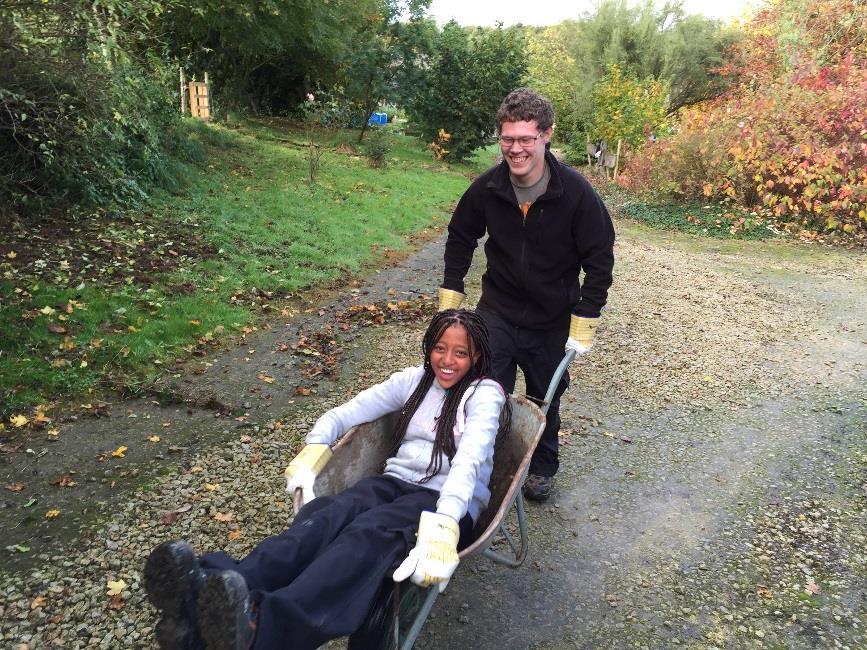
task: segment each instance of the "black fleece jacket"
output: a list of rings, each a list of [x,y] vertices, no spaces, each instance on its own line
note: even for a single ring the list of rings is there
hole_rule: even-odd
[[[608,289],[612,283],[614,228],[606,207],[589,182],[573,169],[559,162],[549,151],[545,153],[551,176],[546,192],[532,204],[525,219],[517,203],[505,161],[478,177],[460,199],[449,224],[445,255],[444,288],[464,293],[464,279],[479,239],[488,233],[485,249],[487,268],[482,280],[482,294],[478,307],[493,311],[515,326],[540,330],[568,328],[570,313],[586,317],[598,317],[606,302]],[[579,284],[579,274],[583,270],[583,282]]]

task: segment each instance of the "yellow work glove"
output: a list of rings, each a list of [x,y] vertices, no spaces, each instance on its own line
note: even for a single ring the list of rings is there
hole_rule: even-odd
[[[459,537],[458,523],[450,516],[433,512],[422,511],[420,518],[416,545],[394,573],[393,578],[395,582],[400,582],[409,577],[414,584],[427,588],[437,583],[440,594],[444,591],[459,562],[457,548]]]
[[[459,309],[465,297],[465,294],[454,290],[446,289],[441,287],[438,292],[439,302],[438,311],[443,311],[449,309]]]
[[[599,318],[592,318],[580,317],[573,314],[571,317],[569,335],[565,347],[567,351],[571,349],[576,351],[576,356],[584,354],[590,350],[593,344],[595,332],[598,324]]]
[[[287,481],[287,492],[294,494],[297,488],[302,488],[302,502],[304,506],[316,497],[313,488],[315,480],[332,456],[332,452],[329,445],[317,443],[306,445],[290,463],[285,470],[285,474]]]

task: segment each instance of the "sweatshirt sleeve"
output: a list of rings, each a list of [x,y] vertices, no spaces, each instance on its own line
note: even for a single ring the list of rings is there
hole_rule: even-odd
[[[580,300],[574,305],[573,314],[583,317],[599,317],[602,309],[607,301],[607,294],[613,279],[614,253],[613,249],[615,236],[613,224],[607,209],[602,200],[585,179],[585,188],[578,206],[578,213],[574,222],[573,235],[578,249],[584,276],[580,289]]]
[[[394,373],[385,381],[362,391],[351,400],[326,412],[319,418],[306,438],[306,444],[322,443],[331,444],[341,437],[353,426],[372,421],[387,414],[401,409],[419,382],[423,374],[423,367],[413,367]]]
[[[493,454],[502,409],[505,402],[506,396],[501,386],[492,380],[485,379],[474,389],[468,389],[469,396],[466,402],[467,414],[464,431],[459,442],[456,453],[451,462],[449,472],[443,484],[437,504],[437,513],[448,515],[458,521],[466,514],[478,480],[481,467]]]
[[[479,239],[484,236],[486,227],[484,217],[476,207],[473,196],[477,186],[475,182],[464,194],[459,201],[450,221],[444,255],[444,276],[442,287],[448,289],[464,293],[464,279],[469,269]]]

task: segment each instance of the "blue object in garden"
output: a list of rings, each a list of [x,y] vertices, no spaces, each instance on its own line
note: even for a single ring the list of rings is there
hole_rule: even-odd
[[[387,122],[387,114],[383,112],[374,112],[369,119],[368,124],[372,126],[379,125],[385,125]]]

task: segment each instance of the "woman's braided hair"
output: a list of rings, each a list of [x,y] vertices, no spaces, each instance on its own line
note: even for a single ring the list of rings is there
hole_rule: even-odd
[[[478,356],[465,376],[448,390],[437,422],[436,434],[430,463],[425,477],[421,482],[427,482],[441,471],[443,454],[451,461],[456,453],[454,433],[458,407],[465,393],[477,379],[492,378],[492,356],[487,328],[480,316],[475,312],[459,309],[449,309],[437,313],[433,318],[423,338],[424,374],[420,382],[408,399],[400,413],[395,427],[392,448],[388,455],[393,456],[401,445],[410,421],[436,378],[430,362],[431,352],[446,330],[455,324],[462,327],[467,331],[470,357]],[[498,436],[508,432],[511,424],[511,404],[506,400],[500,422]],[[471,388],[474,393],[477,388],[477,384]]]

